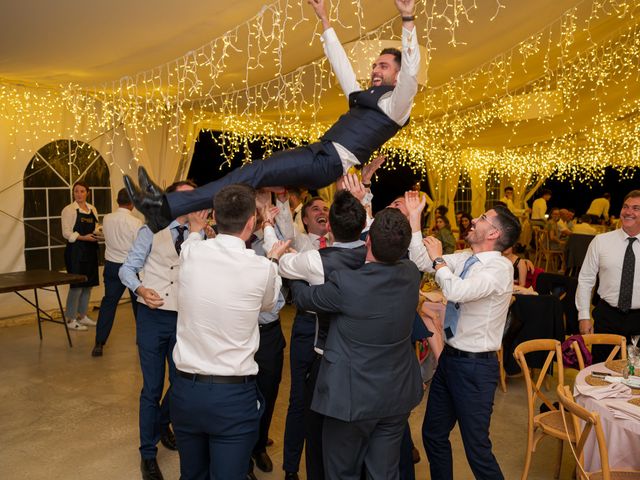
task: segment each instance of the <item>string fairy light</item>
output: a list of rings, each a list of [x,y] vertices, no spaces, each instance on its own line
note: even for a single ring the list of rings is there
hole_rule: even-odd
[[[607,165],[624,172],[640,166],[637,87],[640,68],[639,6],[636,0],[583,0],[545,27],[480,66],[437,87],[422,87],[416,98],[412,123],[381,149],[394,157],[385,168],[407,165],[419,172],[431,171],[441,176],[464,169],[487,179],[496,172],[526,178],[555,176],[573,181],[588,181],[599,178]],[[287,144],[300,145],[317,139],[330,125],[321,121],[325,96],[336,84],[325,57],[284,73],[288,34],[304,22],[316,22],[315,40],[319,23],[294,0],[278,0],[263,6],[257,14],[202,46],[164,64],[88,90],[75,85],[47,87],[36,84],[17,84],[0,80],[0,118],[10,121],[10,136],[17,152],[37,150],[41,144],[63,137],[86,138],[109,132],[108,148],[128,142],[133,154],[129,169],[135,168],[143,150],[145,134],[167,125],[169,146],[177,152],[189,151],[191,125],[214,126],[224,132],[218,138],[228,162],[237,152],[252,160],[246,146],[259,141],[267,155]],[[425,0],[418,3],[419,24],[418,39],[427,50],[426,68],[433,49],[432,37],[438,30],[448,33],[450,45],[463,45],[455,33],[480,13],[475,0]],[[397,16],[367,32],[361,0],[333,0],[330,12],[333,23],[348,28],[355,24],[356,44],[383,39],[399,40]],[[547,136],[527,144],[521,144],[522,130],[533,122],[548,126]],[[615,19],[617,26],[604,41],[594,43],[594,30],[606,19]],[[478,148],[477,143],[490,131],[501,131],[500,146]],[[239,83],[230,81],[231,66],[241,60],[246,67]],[[608,100],[612,88],[624,92],[618,100]],[[69,114],[73,120],[70,131],[65,129],[62,118]],[[493,21],[506,6],[496,0]],[[579,7],[591,6],[585,19],[578,17]],[[535,72],[541,72],[522,86],[518,83],[523,74],[528,78]],[[264,72],[273,72],[273,79],[257,82]],[[584,112],[595,112],[586,121]]]

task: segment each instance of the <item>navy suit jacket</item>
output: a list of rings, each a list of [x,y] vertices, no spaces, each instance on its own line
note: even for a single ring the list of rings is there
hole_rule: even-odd
[[[410,260],[402,260],[393,264],[369,263],[356,270],[341,270],[333,272],[324,285],[308,286],[302,282],[292,282],[293,297],[299,308],[321,312],[334,313],[319,372],[311,408],[321,414],[345,421],[373,419],[408,413],[420,402],[423,392],[420,369],[410,338],[417,304],[421,274]]]

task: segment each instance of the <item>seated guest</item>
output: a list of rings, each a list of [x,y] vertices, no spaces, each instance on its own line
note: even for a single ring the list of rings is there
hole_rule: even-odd
[[[528,270],[527,263],[520,257],[513,252],[513,247],[510,247],[503,252],[503,256],[510,260],[513,265],[514,271],[514,285],[525,287]]]
[[[449,254],[454,252],[456,248],[456,241],[451,230],[450,223],[447,217],[446,216],[442,217],[437,217],[435,223],[433,230],[433,236],[442,242],[445,253]]]
[[[597,233],[596,229],[592,227],[589,223],[591,219],[591,217],[585,214],[578,219],[578,223],[574,225],[573,229],[573,233],[575,234],[592,235],[596,235]]]
[[[549,236],[549,248],[553,250],[559,250],[563,249],[566,242],[565,240],[562,240],[562,236],[560,227],[558,223],[560,219],[560,212],[558,208],[552,208],[549,218],[546,224],[546,228],[548,232]]]
[[[561,237],[565,238],[571,235],[574,225],[575,210],[571,209],[563,209],[565,208],[559,210],[560,219],[558,221],[558,227],[561,234]]]
[[[459,235],[458,240],[456,245],[458,249],[463,249],[468,247],[468,243],[466,241],[466,237],[471,227],[472,223],[472,218],[470,214],[466,212],[462,212],[461,217],[459,223]]]

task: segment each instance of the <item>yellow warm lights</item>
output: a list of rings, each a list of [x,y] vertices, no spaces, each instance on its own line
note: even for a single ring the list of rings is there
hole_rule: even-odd
[[[556,176],[577,181],[597,179],[607,165],[623,171],[640,166],[639,127],[640,42],[637,0],[585,0],[578,6],[591,5],[588,19],[579,18],[576,5],[556,21],[476,69],[435,88],[425,87],[418,92],[411,125],[384,146],[382,151],[394,153],[395,162],[444,175],[464,169],[485,178],[498,172],[524,178]],[[226,132],[219,139],[228,158],[239,151],[249,156],[247,144],[258,139],[269,153],[287,139],[297,145],[316,140],[330,124],[320,121],[325,93],[336,83],[324,58],[285,73],[282,69],[288,31],[307,21],[315,21],[297,0],[280,0],[264,6],[257,15],[198,49],[159,67],[89,90],[72,85],[50,88],[34,85],[18,85],[0,81],[0,118],[10,122],[13,140],[19,148],[36,150],[43,144],[61,137],[86,138],[110,132],[113,141],[120,125],[133,149],[133,162],[138,162],[146,132],[169,125],[171,147],[180,153],[189,150],[190,126],[214,126]],[[433,30],[447,30],[452,44],[457,44],[456,30],[473,19],[477,0],[426,0],[418,4],[419,38],[427,53],[423,60],[428,68]],[[368,33],[363,26],[363,10],[359,0],[334,1],[330,16],[337,25],[355,16],[360,42],[400,39],[397,16]],[[617,18],[619,26],[605,42],[584,47],[596,19]],[[230,73],[228,64],[231,57],[245,59],[246,68],[233,88],[220,87]],[[534,122],[545,124],[545,136],[531,143],[521,144],[521,133]],[[268,65],[277,71],[273,80],[255,84],[253,73]],[[494,131],[495,145],[478,146],[479,138]],[[520,73],[539,72],[524,85],[517,83]],[[63,131],[64,117],[73,119],[72,131]],[[505,6],[496,0],[494,19]],[[611,89],[623,92],[610,101]],[[395,168],[393,160],[384,168]]]

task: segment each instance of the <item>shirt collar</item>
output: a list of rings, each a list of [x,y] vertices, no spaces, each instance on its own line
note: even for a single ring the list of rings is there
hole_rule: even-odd
[[[224,246],[231,248],[236,248],[244,250],[246,249],[246,245],[244,241],[240,238],[236,236],[225,234],[218,234],[215,238],[216,242]]]
[[[356,248],[361,246],[365,244],[365,242],[361,240],[355,240],[357,241],[347,242],[341,242],[335,241],[332,245],[333,247],[344,248]]]
[[[633,236],[632,236],[628,234],[621,228],[617,229],[620,233],[621,238],[626,242],[627,240],[627,238],[635,238],[639,240],[640,240],[640,234]]]
[[[475,255],[481,263],[485,263],[491,259],[492,258],[497,257],[501,257],[503,253],[496,251],[484,251],[486,252],[473,253],[472,251],[472,255]]]

